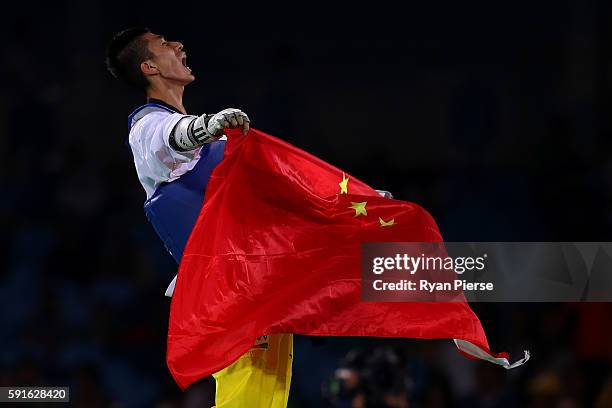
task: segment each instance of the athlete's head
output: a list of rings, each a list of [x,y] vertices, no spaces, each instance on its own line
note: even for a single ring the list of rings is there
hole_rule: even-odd
[[[107,67],[113,76],[145,91],[153,84],[167,82],[171,82],[181,85],[186,85],[196,79],[186,64],[186,54],[183,50],[183,45],[177,41],[168,41],[161,35],[154,34],[148,28],[138,27],[124,30],[115,35],[108,46],[106,60]]]

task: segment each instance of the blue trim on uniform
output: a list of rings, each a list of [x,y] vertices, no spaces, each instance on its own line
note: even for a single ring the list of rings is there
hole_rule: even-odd
[[[144,105],[142,105],[134,110],[128,117],[128,131],[131,130],[133,117],[137,114],[142,110],[148,107],[155,107],[160,108],[168,112],[173,113],[180,113],[180,112],[173,110],[166,106],[156,103],[148,103]]]

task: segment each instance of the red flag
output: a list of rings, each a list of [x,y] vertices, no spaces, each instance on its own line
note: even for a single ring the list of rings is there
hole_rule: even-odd
[[[470,356],[486,359],[509,368],[525,361],[528,357],[510,366],[506,354],[491,354],[481,323],[465,302],[417,302],[403,303],[361,302],[360,297],[360,245],[365,242],[439,242],[443,239],[433,218],[417,204],[383,198],[371,187],[325,162],[285,142],[252,128],[246,137],[230,131],[224,158],[211,175],[202,209],[184,252],[172,301],[168,339],[167,362],[173,376],[181,388],[226,367],[251,348],[257,336],[278,333],[291,333],[321,336],[367,336],[454,339],[460,350]]]

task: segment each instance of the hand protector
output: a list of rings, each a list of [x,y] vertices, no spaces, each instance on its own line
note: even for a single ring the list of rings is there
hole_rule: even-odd
[[[386,198],[392,199],[393,197],[392,193],[389,192],[384,190],[376,190],[376,191],[381,197]]]
[[[172,131],[169,140],[171,147],[178,151],[187,151],[192,150],[206,143],[214,142],[223,136],[223,129],[230,128],[241,128],[244,135],[248,133],[250,121],[247,115],[238,109],[226,109],[214,115],[204,114],[198,117],[190,116],[184,118],[179,121]]]
[[[247,115],[239,109],[229,108],[231,109],[225,109],[211,117],[207,124],[206,131],[214,137],[220,136],[225,128],[242,128],[243,134],[247,135],[250,125],[250,121]]]

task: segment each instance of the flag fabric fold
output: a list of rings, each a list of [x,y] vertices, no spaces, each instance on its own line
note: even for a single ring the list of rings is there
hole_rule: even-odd
[[[202,378],[226,367],[250,349],[258,336],[279,333],[291,333],[318,336],[365,336],[454,339],[460,352],[510,368],[524,362],[529,356],[511,366],[505,353],[495,354],[490,351],[482,325],[466,302],[414,302],[404,303],[362,302],[360,298],[360,245],[366,242],[441,242],[442,238],[436,223],[429,213],[416,204],[381,197],[374,189],[335,167],[273,136],[251,129],[246,137],[230,130],[223,161],[214,169],[209,181],[203,205],[184,252],[172,301],[168,337],[167,364],[178,385],[183,388]]]

